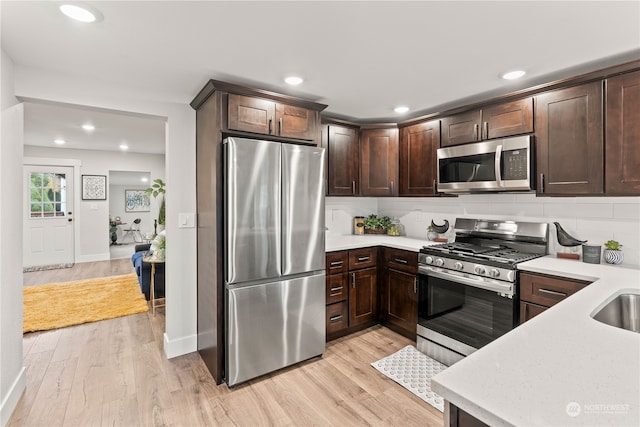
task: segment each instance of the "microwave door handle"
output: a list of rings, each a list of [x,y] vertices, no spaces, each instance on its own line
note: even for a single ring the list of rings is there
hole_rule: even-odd
[[[496,148],[495,153],[495,175],[497,184],[500,188],[504,187],[504,185],[501,174],[502,152],[502,145],[498,145]]]

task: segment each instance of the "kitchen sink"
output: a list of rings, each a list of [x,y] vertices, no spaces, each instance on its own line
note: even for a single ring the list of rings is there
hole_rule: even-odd
[[[635,291],[622,291],[624,292],[616,296],[613,299],[591,315],[594,319],[606,324],[638,333],[640,333],[640,294]]]

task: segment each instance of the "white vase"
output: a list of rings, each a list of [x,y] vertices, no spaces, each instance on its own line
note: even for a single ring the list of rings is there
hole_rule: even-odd
[[[604,258],[607,263],[612,264],[620,264],[622,263],[624,259],[623,252],[619,250],[613,250],[605,249],[604,252]]]

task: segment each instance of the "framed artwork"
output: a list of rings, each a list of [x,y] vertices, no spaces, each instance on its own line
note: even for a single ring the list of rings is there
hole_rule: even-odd
[[[107,200],[106,175],[82,175],[82,200]]]
[[[147,195],[145,190],[125,190],[125,212],[146,212],[150,211],[150,197]]]

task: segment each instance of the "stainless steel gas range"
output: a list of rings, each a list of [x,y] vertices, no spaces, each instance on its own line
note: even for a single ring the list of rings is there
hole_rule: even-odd
[[[451,365],[514,328],[518,323],[519,292],[518,281],[518,263],[546,255],[548,251],[548,223],[539,223],[459,218],[455,221],[455,242],[423,247],[419,253],[417,347],[422,352],[447,365]]]

